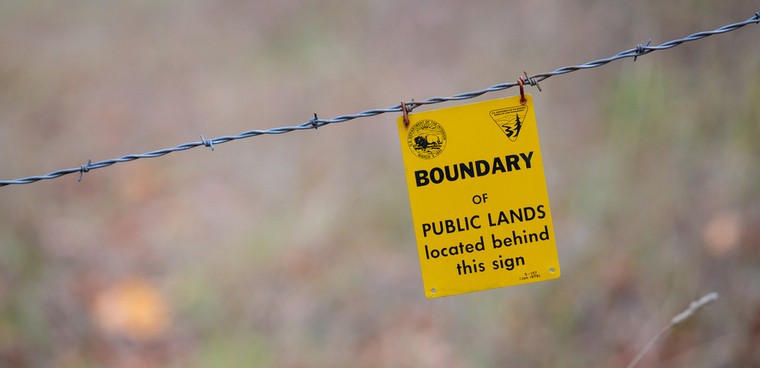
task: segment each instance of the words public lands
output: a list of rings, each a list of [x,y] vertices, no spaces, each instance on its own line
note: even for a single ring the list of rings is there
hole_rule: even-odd
[[[481,229],[484,227],[493,228],[545,219],[547,215],[544,204],[486,213],[485,215],[478,214],[423,223],[420,230],[424,238]],[[494,231],[488,236],[481,235],[476,238],[440,246],[424,245],[425,259],[430,260],[465,255],[485,251],[487,247],[494,250],[528,246],[536,242],[549,240],[551,236],[548,224],[536,232],[514,229],[500,232]],[[493,270],[503,269],[510,271],[519,266],[525,265],[525,258],[521,256],[504,258],[502,254],[486,263],[475,259],[471,261],[464,260],[456,265],[457,275],[464,275],[486,271],[488,263]]]

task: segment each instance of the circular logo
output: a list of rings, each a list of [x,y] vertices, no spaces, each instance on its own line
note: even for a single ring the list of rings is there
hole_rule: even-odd
[[[415,123],[411,128],[408,135],[407,140],[408,145],[413,154],[418,157],[424,159],[431,159],[436,157],[444,150],[447,141],[446,134],[442,126],[434,120],[422,120]]]

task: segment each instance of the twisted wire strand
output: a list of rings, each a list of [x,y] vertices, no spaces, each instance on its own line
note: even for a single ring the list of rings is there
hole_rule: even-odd
[[[295,131],[313,129],[332,124],[342,123],[357,119],[371,117],[383,114],[403,112],[401,104],[390,107],[366,110],[358,113],[341,115],[330,119],[322,119],[315,117],[301,124],[261,130],[249,130],[236,135],[222,136],[210,139],[206,139],[201,135],[201,141],[190,142],[173,147],[156,150],[138,154],[130,154],[118,158],[88,163],[79,167],[59,170],[43,175],[25,177],[13,180],[0,180],[0,186],[28,184],[43,180],[55,179],[68,174],[79,173],[79,181],[83,173],[110,166],[117,163],[133,161],[138,159],[160,157],[173,152],[182,151],[202,146],[208,147],[213,150],[214,146],[232,141],[264,135],[284,134]],[[744,21],[725,25],[715,30],[698,32],[685,37],[668,41],[658,45],[638,45],[634,48],[622,51],[612,56],[587,62],[579,65],[562,67],[550,72],[536,74],[523,79],[530,85],[535,85],[553,76],[565,74],[581,70],[596,68],[617,60],[628,58],[637,58],[655,51],[669,49],[685,43],[702,39],[710,36],[734,31],[747,25],[760,23],[760,12],[756,12],[754,16]],[[446,97],[434,97],[423,100],[405,103],[411,109],[421,106],[471,99],[488,93],[505,90],[517,86],[518,82],[507,82],[498,84],[479,90],[462,93]]]

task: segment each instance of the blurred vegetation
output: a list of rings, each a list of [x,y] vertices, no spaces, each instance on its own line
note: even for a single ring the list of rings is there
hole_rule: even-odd
[[[641,366],[760,366],[760,216],[760,27],[747,25],[746,29],[597,69],[551,78],[534,94],[563,276],[559,280],[432,300],[424,298],[393,116],[384,116],[321,129],[226,144],[213,151],[199,149],[87,173],[79,184],[74,175],[53,181],[0,189],[0,366],[25,367],[193,367],[228,366],[325,367],[345,366],[444,367],[500,366],[545,367],[625,366],[675,314],[707,291],[718,291],[721,298],[667,336],[646,356]],[[315,110],[323,118],[395,104],[400,100],[453,94],[515,79],[525,69],[531,74],[607,56],[652,39],[653,44],[749,18],[759,9],[754,1],[680,1],[454,2],[352,2],[139,1],[112,3],[5,0],[0,7],[0,177],[10,179],[196,140],[309,120]]]

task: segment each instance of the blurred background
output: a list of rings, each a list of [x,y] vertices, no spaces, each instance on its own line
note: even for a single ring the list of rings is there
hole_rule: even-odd
[[[672,331],[647,354],[640,366],[719,367],[760,365],[760,35],[760,26],[750,25],[738,31],[595,69],[551,78],[534,95],[562,272],[559,280],[430,300],[424,298],[394,113],[313,130],[250,139],[122,164],[56,180],[0,188],[0,367],[158,367],[270,366],[275,367],[578,367],[625,366],[670,319],[706,292],[717,291],[721,298]],[[193,141],[308,121],[316,111],[322,118],[484,88],[504,81],[612,55],[652,39],[653,44],[750,18],[759,8],[756,1],[431,1],[134,1],[124,2],[3,0],[0,4],[0,178],[8,180]],[[514,89],[474,100],[504,97],[518,93]]]

